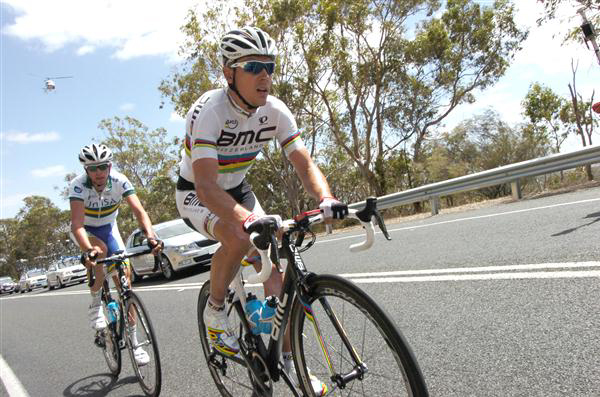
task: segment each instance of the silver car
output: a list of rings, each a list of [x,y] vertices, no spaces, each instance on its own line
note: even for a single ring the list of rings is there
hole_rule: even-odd
[[[167,279],[173,279],[178,271],[188,267],[209,264],[214,253],[219,248],[220,243],[208,239],[185,224],[181,218],[152,226],[158,238],[164,241],[164,248],[161,267],[156,268],[153,254],[148,254],[130,258],[134,280],[146,275],[150,275],[162,273]],[[127,239],[126,246],[127,252],[139,252],[147,249],[146,239],[141,230],[137,229]]]
[[[68,284],[84,282],[87,278],[87,272],[85,267],[80,262],[79,257],[69,257],[58,260],[50,265],[46,274],[48,287],[51,291],[54,288],[62,288]]]
[[[16,286],[17,285],[11,277],[6,276],[0,278],[0,294],[2,294],[6,293],[11,294],[15,292]]]
[[[31,292],[34,288],[43,288],[47,287],[46,271],[42,269],[34,269],[28,271],[22,275],[19,284],[20,288],[20,292],[23,293],[27,291]]]

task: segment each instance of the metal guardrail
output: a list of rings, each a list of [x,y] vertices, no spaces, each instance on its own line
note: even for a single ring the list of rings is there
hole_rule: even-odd
[[[439,211],[439,198],[454,193],[467,191],[507,183],[511,183],[513,197],[517,199],[521,198],[519,178],[531,177],[569,169],[584,165],[600,162],[600,144],[567,153],[557,154],[504,166],[444,181],[431,184],[384,196],[378,197],[378,208],[388,208],[427,200],[431,201],[432,214],[436,215]],[[365,202],[363,201],[358,203],[354,203],[348,206],[357,209],[363,207]]]

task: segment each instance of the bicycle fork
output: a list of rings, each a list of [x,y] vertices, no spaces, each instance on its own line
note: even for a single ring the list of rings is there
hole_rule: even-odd
[[[339,389],[344,389],[348,383],[356,379],[362,380],[368,371],[368,368],[359,356],[349,340],[346,332],[340,323],[336,315],[325,297],[318,298],[322,305],[329,319],[341,338],[344,345],[351,356],[355,364],[354,368],[349,372],[345,374],[336,373],[332,364],[331,356],[323,337],[317,320],[312,309],[312,306],[299,297],[306,318],[311,322],[314,335],[317,342],[319,343],[323,357],[328,367],[330,375],[330,379],[336,384]]]

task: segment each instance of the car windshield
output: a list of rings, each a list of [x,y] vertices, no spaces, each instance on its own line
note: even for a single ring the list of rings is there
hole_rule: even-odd
[[[30,277],[32,277],[41,276],[45,274],[45,272],[41,270],[35,270],[27,272],[27,276]]]
[[[12,282],[12,279],[9,277],[1,277],[0,279],[0,283],[2,284],[10,282]]]
[[[180,235],[194,232],[195,231],[185,224],[186,223],[181,222],[161,229],[156,231],[156,233],[160,239],[167,239],[176,236]]]

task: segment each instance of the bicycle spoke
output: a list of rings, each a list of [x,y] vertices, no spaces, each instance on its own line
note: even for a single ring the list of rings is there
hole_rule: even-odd
[[[129,325],[127,335],[129,339],[128,348],[136,375],[145,394],[151,396],[156,396],[160,393],[161,383],[161,371],[159,354],[152,326],[141,301],[133,292],[129,299],[129,312],[132,321],[135,321],[135,335],[131,334],[133,327],[132,323]],[[136,361],[135,353],[137,349],[142,349],[147,356],[145,360]]]
[[[294,329],[293,348],[299,369],[303,374],[302,379],[305,393],[312,392],[311,384],[307,382],[311,374],[327,385],[328,395],[345,396],[366,396],[381,395],[408,396],[427,395],[423,383],[410,384],[408,373],[415,370],[414,365],[401,337],[391,323],[369,298],[352,284],[336,276],[318,276],[311,289],[312,299],[310,303],[314,317],[318,321],[320,336],[327,346],[334,372],[330,375],[329,364],[323,358],[321,341],[314,337],[309,329],[314,327],[298,304],[294,312],[292,327]],[[408,357],[410,361],[402,362],[401,355]]]

